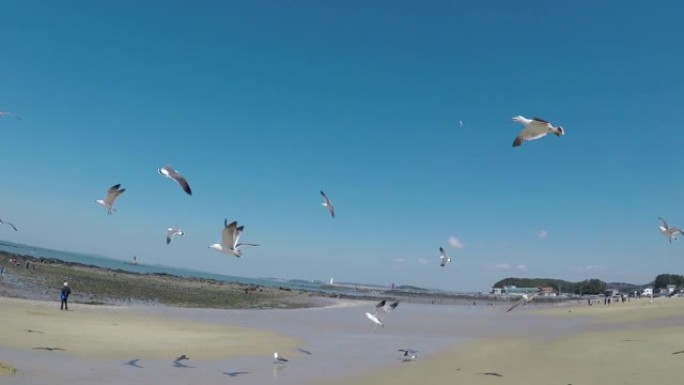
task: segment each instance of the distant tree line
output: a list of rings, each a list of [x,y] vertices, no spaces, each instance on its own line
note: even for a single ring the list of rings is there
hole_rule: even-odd
[[[672,284],[677,286],[678,289],[684,287],[684,276],[680,275],[672,274],[661,274],[655,277],[654,286],[655,289],[666,288],[667,286]]]
[[[578,282],[572,282],[558,279],[540,278],[518,278],[510,277],[499,281],[494,284],[494,288],[502,288],[505,286],[528,287],[551,287],[555,290],[560,292],[577,294],[581,295],[586,294],[601,294],[605,291],[608,284],[602,280],[596,279],[589,279]]]
[[[544,278],[519,278],[511,277],[503,279],[495,283],[493,287],[498,288],[502,288],[505,286],[528,287],[550,287],[559,292],[579,294],[601,294],[607,289],[614,289],[623,292],[629,292],[640,291],[647,286],[651,286],[655,289],[665,288],[669,285],[676,285],[677,288],[684,288],[684,276],[675,274],[659,274],[652,283],[640,285],[622,282],[615,282],[607,283],[598,279],[589,279],[578,282],[572,282],[558,279]]]

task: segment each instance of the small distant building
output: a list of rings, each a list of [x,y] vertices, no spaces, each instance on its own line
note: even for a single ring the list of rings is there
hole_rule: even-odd
[[[514,296],[517,295],[521,296],[524,294],[536,292],[538,290],[536,287],[528,288],[519,288],[515,286],[505,286],[503,289],[503,293]]]
[[[502,288],[492,288],[492,290],[491,292],[496,296],[501,296],[502,294]]]
[[[619,295],[619,291],[615,289],[608,289],[604,291],[604,296],[608,297],[612,297],[617,296]]]
[[[649,287],[644,289],[641,295],[644,296],[652,296],[653,294],[653,289]]]
[[[676,290],[677,286],[673,284],[669,284],[668,286],[667,284],[667,288],[668,294],[671,294]]]
[[[557,294],[554,288],[552,287],[541,287],[541,295],[546,297],[550,297],[557,296]]]

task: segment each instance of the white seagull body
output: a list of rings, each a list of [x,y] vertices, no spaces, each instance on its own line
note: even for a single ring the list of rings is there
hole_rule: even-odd
[[[321,189],[320,193],[324,199],[324,201],[322,204],[322,206],[326,207],[328,210],[332,218],[335,218],[335,210],[333,205],[324,192]]]
[[[224,219],[224,228],[221,234],[221,243],[213,244],[208,247],[228,255],[229,254],[239,258],[242,256],[240,248],[243,246],[258,246],[261,244],[245,243],[240,243],[239,239],[244,229],[244,226],[237,226],[237,221],[234,221],[228,225],[227,219]]]
[[[671,245],[673,239],[677,240],[676,234],[684,235],[684,234],[681,230],[676,227],[670,227],[664,219],[660,217],[657,218],[661,221],[661,225],[659,227],[660,232],[667,238]]]
[[[440,265],[441,267],[445,267],[447,263],[451,262],[451,258],[446,254],[445,250],[441,247],[439,248],[440,254]]]
[[[564,135],[564,130],[561,126],[555,127],[547,121],[536,117],[529,119],[519,115],[512,118],[513,121],[518,122],[524,125],[524,129],[520,132],[513,142],[512,146],[517,147],[521,145],[523,141],[530,141],[542,138],[549,133],[559,136]]]
[[[374,315],[368,312],[365,313],[365,314],[367,318],[375,324],[380,326],[384,328],[384,324]]]
[[[281,363],[288,362],[288,359],[287,359],[283,357],[279,356],[277,352],[274,352],[273,357],[274,355],[274,363]]]
[[[171,179],[178,183],[183,190],[185,192],[189,195],[193,195],[191,189],[187,181],[178,171],[173,169],[170,165],[165,165],[157,170],[159,174],[163,176]]]
[[[108,189],[105,199],[101,200],[96,200],[96,204],[97,203],[104,207],[108,209],[108,214],[111,215],[112,211],[117,212],[117,211],[113,206],[114,202],[126,189],[120,189],[121,184],[116,184]]]
[[[7,111],[0,111],[0,118],[4,116],[12,116],[16,118],[17,120],[21,120],[21,118],[15,114],[11,112]]]
[[[523,294],[521,298],[512,305],[506,312],[509,312],[515,308],[522,304],[525,305],[532,301],[535,297],[541,293],[541,290],[535,291],[537,292]]]
[[[166,241],[167,245],[170,244],[170,243],[174,236],[178,235],[179,236],[183,236],[184,234],[181,229],[177,228],[167,228],[167,234]]]
[[[13,231],[18,231],[16,227],[11,223],[6,221],[4,221],[0,219],[0,224],[4,224],[9,226],[13,229],[15,230]]]

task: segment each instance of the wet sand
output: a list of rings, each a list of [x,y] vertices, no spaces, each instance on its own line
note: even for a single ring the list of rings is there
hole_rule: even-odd
[[[407,363],[393,371],[378,371],[371,375],[348,378],[321,383],[327,385],[353,384],[357,385],[442,384],[446,383],[522,385],[537,384],[585,384],[620,385],[626,384],[641,385],[653,382],[681,383],[681,369],[684,363],[684,298],[661,298],[651,302],[647,299],[635,300],[626,303],[586,306],[566,306],[543,310],[526,308],[519,314],[513,314],[509,323],[502,319],[500,329],[509,329],[508,335],[477,339],[445,351],[438,357]],[[517,320],[529,315],[544,321],[543,326],[525,330],[510,327]]]
[[[671,354],[684,349],[684,298],[661,299],[651,304],[647,299],[623,304],[559,306],[543,309],[538,306],[527,306],[505,314],[505,306],[450,306],[400,303],[399,307],[384,318],[385,328],[375,327],[362,315],[373,308],[374,301],[338,301],[336,305],[322,308],[245,310],[175,308],[163,306],[98,306],[75,304],[69,312],[59,311],[59,303],[0,298],[0,322],[4,330],[0,337],[0,361],[17,369],[16,374],[2,376],[2,384],[110,384],[133,383],[160,384],[290,384],[307,385],[451,383],[486,384],[643,384],[656,379],[677,383],[684,354]],[[421,353],[415,362],[402,363],[400,348],[418,349]],[[274,349],[291,361],[284,365],[274,365],[272,355]],[[172,360],[183,353],[192,359],[183,362],[187,367],[175,367]],[[44,346],[63,347],[66,351],[33,350]],[[125,364],[137,357],[139,367]],[[22,329],[41,331],[30,333]]]

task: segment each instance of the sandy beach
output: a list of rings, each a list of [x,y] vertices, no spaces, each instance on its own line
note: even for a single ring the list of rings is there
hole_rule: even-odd
[[[49,379],[53,384],[117,384],[143,381],[148,384],[217,384],[227,382],[245,384],[399,384],[459,382],[473,384],[643,384],[655,378],[677,382],[684,354],[671,354],[684,349],[684,298],[634,300],[608,306],[565,305],[548,308],[529,306],[505,314],[505,306],[447,306],[416,304],[402,304],[385,318],[385,328],[375,327],[362,315],[373,307],[373,302],[345,300],[324,308],[243,310],[175,308],[164,306],[103,306],[76,304],[67,312],[58,310],[58,303],[0,297],[0,321],[4,330],[0,337],[0,362],[16,369],[16,373],[3,375],[3,384],[43,384]],[[412,348],[420,351],[418,361],[403,363],[399,348]],[[274,350],[290,360],[286,365],[275,365],[271,357]],[[183,366],[174,365],[173,359],[182,354],[190,356]],[[65,351],[40,350],[35,347],[60,347]],[[135,358],[139,367],[125,364]]]

